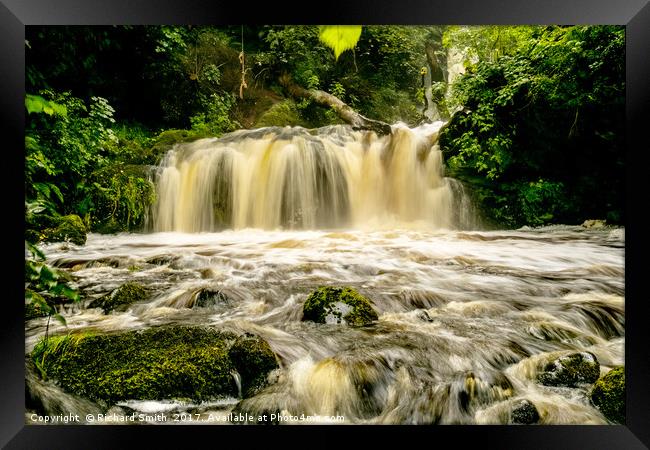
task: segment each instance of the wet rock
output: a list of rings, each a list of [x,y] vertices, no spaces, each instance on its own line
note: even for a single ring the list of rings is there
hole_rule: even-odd
[[[582,224],[581,226],[585,228],[592,229],[604,228],[606,225],[606,221],[604,220],[598,220],[592,219],[590,220],[585,220]]]
[[[451,383],[450,390],[451,396],[457,398],[459,408],[462,412],[467,413],[479,406],[498,401],[504,400],[512,396],[514,389],[508,378],[501,372],[496,372],[481,374],[476,374],[470,371],[458,376],[458,378]]]
[[[589,352],[580,352],[561,357],[547,364],[544,368],[543,372],[539,374],[537,378],[540,383],[547,386],[552,386],[575,387],[579,384],[588,383],[594,383],[598,378],[600,374],[600,366],[596,356]]]
[[[89,304],[88,308],[102,308],[105,314],[107,314],[114,310],[124,310],[130,305],[136,302],[141,301],[146,299],[146,291],[140,284],[132,282],[128,282],[111,292],[111,293],[93,301]]]
[[[267,384],[267,375],[273,370],[279,367],[276,357],[267,342],[256,336],[248,334],[238,338],[229,350],[228,354],[237,371],[241,376],[241,383],[242,393],[244,397],[250,397],[264,388]]]
[[[202,289],[195,295],[195,299],[193,305],[195,307],[212,307],[226,304],[230,303],[230,300],[226,294],[219,290]]]
[[[417,312],[417,316],[416,317],[420,320],[424,322],[432,322],[434,321],[430,316],[426,310],[421,310]]]
[[[378,319],[376,311],[372,308],[370,300],[362,296],[354,289],[347,287],[319,287],[316,291],[312,292],[307,299],[303,307],[303,319],[320,323],[359,325],[366,325]]]
[[[68,215],[51,219],[51,227],[43,229],[39,235],[39,240],[43,242],[70,242],[77,245],[84,245],[86,241],[86,228],[81,218],[76,215]]]
[[[39,361],[43,377],[53,380],[66,391],[109,406],[123,400],[155,400],[184,398],[199,401],[214,399],[224,395],[235,396],[239,393],[233,375],[235,371],[240,372],[243,386],[253,386],[278,364],[267,343],[254,335],[240,338],[235,334],[210,328],[172,326],[102,335],[78,334],[55,337],[38,342],[31,354],[32,361]]]
[[[511,414],[511,422],[515,424],[525,424],[525,425],[537,423],[540,418],[538,410],[532,402],[526,399],[524,399],[519,401],[514,404]]]
[[[603,413],[607,419],[613,422],[621,424],[625,424],[625,375],[624,366],[620,366],[613,369],[596,381],[590,393],[591,402]]]

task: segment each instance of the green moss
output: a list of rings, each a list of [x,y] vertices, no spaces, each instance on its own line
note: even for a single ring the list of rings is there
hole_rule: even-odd
[[[258,337],[248,334],[237,339],[229,351],[229,355],[233,364],[241,376],[242,380],[242,391],[245,398],[253,395],[266,385],[266,375],[272,370],[278,368],[278,364],[275,355],[269,346],[267,342]]]
[[[580,352],[561,357],[551,362],[544,367],[544,371],[538,376],[538,381],[543,384],[549,386],[558,386],[573,387],[583,383],[593,383],[598,379],[600,372],[600,366],[598,360],[592,353],[586,352]]]
[[[199,401],[224,395],[236,395],[237,391],[231,373],[234,368],[228,355],[228,346],[237,336],[210,329],[186,327],[168,327],[106,335],[95,335],[85,334],[51,338],[38,343],[31,355],[35,363],[47,378],[55,379],[63,389],[95,401],[101,401],[111,404],[128,399],[151,399],[188,398]]]
[[[319,287],[316,291],[312,292],[305,302],[303,309],[303,320],[308,320],[320,323],[344,323],[352,325],[366,325],[378,319],[378,315],[371,306],[371,302],[353,289],[348,287]]]
[[[55,218],[52,219],[52,226],[41,231],[39,237],[40,240],[44,242],[55,242],[68,241],[78,245],[84,245],[86,241],[86,228],[81,218],[76,215],[68,215]]]
[[[176,144],[186,142],[191,142],[202,138],[213,137],[212,133],[204,132],[200,132],[193,130],[170,129],[162,132],[155,138],[154,143],[151,148],[151,153],[155,159],[157,159],[172,148]]]
[[[590,394],[591,401],[603,414],[609,420],[623,425],[625,421],[625,373],[624,366],[620,366],[613,369],[596,381]]]
[[[131,304],[146,299],[146,291],[140,284],[132,282],[128,282],[113,291],[109,294],[94,301],[89,304],[90,309],[99,307],[103,309],[106,314],[123,306]]]
[[[539,413],[537,409],[533,403],[526,399],[523,399],[516,403],[513,407],[511,415],[511,419],[512,423],[519,424],[533,424],[538,422],[540,418]]]
[[[301,116],[296,104],[291,100],[284,100],[284,101],[277,103],[272,106],[259,118],[255,124],[255,127],[284,126],[298,126],[309,127],[305,121]]]
[[[30,302],[25,305],[25,321],[40,317],[45,317],[49,314],[45,311],[44,311],[38,303]]]

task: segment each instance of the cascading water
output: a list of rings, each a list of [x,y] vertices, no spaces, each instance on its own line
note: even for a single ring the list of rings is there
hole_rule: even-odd
[[[156,175],[158,202],[152,216],[153,234],[90,235],[85,246],[61,243],[42,246],[49,264],[69,271],[86,300],[84,308],[63,306],[68,327],[49,322],[50,334],[85,332],[104,333],[171,325],[209,326],[238,333],[249,332],[266,340],[281,363],[269,386],[245,400],[238,372],[228,373],[237,383],[238,398],[213,398],[199,404],[183,399],[123,400],[109,409],[67,393],[53,382],[41,380],[30,365],[27,380],[33,409],[46,414],[114,412],[117,418],[133,411],[166,415],[189,413],[201,421],[216,424],[227,422],[230,414],[277,414],[274,422],[319,423],[335,422],[389,424],[510,424],[513,410],[524,400],[535,404],[541,424],[605,424],[607,419],[588,401],[588,384],[571,388],[542,386],[536,379],[546,364],[563,355],[589,351],[598,358],[601,373],[624,362],[624,228],[587,229],[579,226],[555,226],[535,229],[476,231],[476,217],[461,182],[443,176],[442,156],[436,144],[440,123],[415,129],[395,125],[392,136],[381,137],[339,126],[310,131],[297,128],[271,128],[237,132],[223,137],[179,145],[167,154]],[[371,326],[359,327],[301,321],[306,296],[319,286],[351,286],[371,300],[379,318]],[[140,282],[150,294],[147,299],[108,314],[87,305],[126,282]],[[45,317],[26,321],[26,352],[30,351],[49,325]],[[200,304],[201,291],[215,292],[209,303]],[[300,420],[302,414],[312,417],[313,422]]]
[[[224,229],[260,228],[264,229],[291,228],[313,229],[350,227],[357,228],[426,225],[435,228],[466,228],[473,220],[454,213],[455,208],[466,202],[464,191],[452,188],[452,182],[444,177],[442,155],[436,141],[442,122],[413,129],[400,125],[394,126],[392,136],[378,137],[373,133],[354,131],[348,126],[333,126],[310,131],[303,128],[269,128],[236,132],[219,139],[206,139],[178,146],[167,155],[160,167],[157,182],[157,203],[154,208],[153,227],[155,231],[197,232]]]

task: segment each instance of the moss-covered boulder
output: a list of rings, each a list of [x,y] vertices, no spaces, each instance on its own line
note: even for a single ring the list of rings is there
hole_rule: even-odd
[[[307,299],[303,307],[303,320],[313,321],[319,323],[337,323],[353,325],[366,325],[378,319],[378,315],[371,305],[371,301],[353,289],[348,287],[319,287],[316,291],[312,292]]]
[[[274,354],[267,342],[256,336],[248,334],[238,338],[229,350],[229,356],[231,360],[241,377],[241,388],[244,397],[249,397],[258,392],[267,385],[267,374],[278,367],[278,363]]]
[[[595,355],[589,352],[580,352],[561,357],[547,364],[544,368],[543,372],[538,375],[537,379],[542,385],[551,386],[575,387],[579,384],[593,383],[599,378],[600,372],[600,365]]]
[[[625,375],[624,366],[620,366],[613,369],[596,381],[590,393],[591,402],[603,413],[608,420],[621,424],[625,423]]]
[[[88,307],[91,308],[102,308],[105,314],[107,314],[114,310],[124,310],[133,303],[140,301],[145,300],[147,296],[145,288],[139,284],[134,282],[128,282],[104,296],[91,302]]]
[[[84,245],[86,241],[86,228],[81,218],[76,215],[68,215],[55,218],[52,219],[51,227],[43,229],[39,234],[39,240],[43,242],[71,242],[77,245]]]
[[[514,424],[534,424],[538,422],[540,418],[538,410],[532,402],[526,399],[523,399],[516,402],[513,406],[511,414],[511,422]]]
[[[31,353],[31,357],[44,377],[55,381],[65,390],[85,398],[108,405],[124,400],[190,399],[200,401],[226,396],[237,396],[238,390],[233,373],[237,370],[241,375],[242,384],[249,385],[265,375],[272,366],[269,362],[272,352],[260,342],[253,345],[246,344],[253,337],[246,337],[239,347],[247,350],[233,350],[235,343],[239,342],[237,335],[209,328],[176,326],[99,335],[85,334],[62,336],[40,341]]]

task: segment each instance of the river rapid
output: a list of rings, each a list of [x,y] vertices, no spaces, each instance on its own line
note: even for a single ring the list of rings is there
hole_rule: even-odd
[[[197,423],[233,423],[232,414],[277,411],[285,418],[279,423],[305,423],[300,414],[310,416],[311,423],[330,422],[384,424],[507,424],[513,405],[524,398],[536,404],[542,424],[606,424],[606,419],[588,402],[588,386],[573,389],[538,385],[535,378],[547,361],[577,351],[591,351],[601,364],[601,373],[624,362],[624,228],[587,229],[576,225],[505,231],[461,231],[393,226],[389,229],[267,230],[249,228],[216,232],[89,235],[85,246],[61,243],[43,245],[48,264],[69,271],[85,299],[82,305],[64,306],[67,327],[50,322],[50,334],[84,331],[110,332],[174,324],[211,326],[259,335],[267,341],[280,360],[280,369],[273,373],[273,384],[235,409],[239,399],[225,398],[201,404],[178,400],[125,401],[112,409],[112,413],[140,413],[152,416],[176,417],[186,413]],[[366,327],[302,322],[302,306],[309,293],[320,286],[351,286],[371,300],[380,320]],[[107,412],[99,406],[62,392],[53,382],[44,382],[28,372],[28,376],[51,413],[68,409],[81,414]],[[84,306],[128,281],[135,281],[148,288],[149,299],[105,316],[100,309]],[[26,322],[26,353],[45,332],[45,317]],[[195,306],[196,292],[205,288],[223,292],[222,300],[209,307]]]

